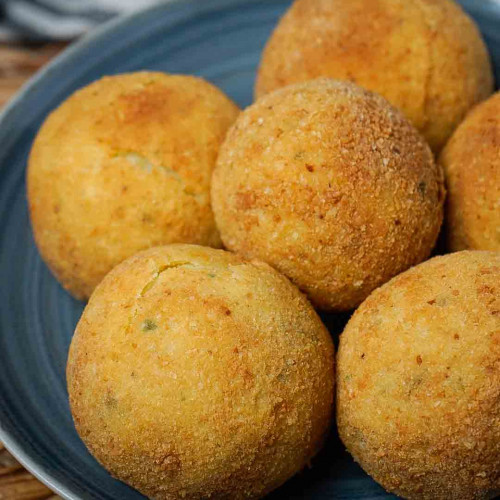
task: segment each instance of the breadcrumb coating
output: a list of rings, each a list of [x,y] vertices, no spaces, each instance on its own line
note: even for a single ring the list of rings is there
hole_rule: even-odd
[[[404,112],[425,137],[435,152],[439,151],[468,110],[475,104],[487,98],[493,91],[493,75],[487,49],[473,20],[452,0],[296,0],[275,30],[264,51],[256,84],[256,97],[286,85],[320,77],[328,77],[351,81],[379,93]]]
[[[500,251],[500,92],[475,108],[458,128],[441,154],[440,162],[444,169],[449,194],[446,209],[447,235],[449,247],[453,251],[466,249]]]
[[[383,98],[351,83],[325,79],[319,79],[284,88],[266,95],[243,112],[230,130],[220,151],[212,182],[212,204],[222,239],[226,247],[247,257],[261,259],[282,272],[304,291],[318,308],[329,310],[347,310],[359,305],[371,291],[402,271],[428,257],[434,245],[441,225],[444,191],[441,168],[436,167],[429,147],[410,123]]]
[[[319,449],[328,430],[332,411],[334,378],[334,351],[330,335],[306,298],[284,277],[264,263],[248,261],[229,252],[188,245],[173,245],[145,251],[123,262],[106,277],[93,294],[77,327],[70,349],[67,371],[69,398],[76,429],[93,455],[115,476],[154,499],[260,498],[303,468]]]
[[[115,265],[138,251],[154,246],[175,242],[203,244],[216,247],[221,245],[210,204],[209,185],[218,150],[228,128],[236,118],[239,110],[219,89],[199,78],[153,72],[140,72],[103,78],[76,92],[48,117],[37,136],[30,155],[27,179],[31,220],[37,245],[43,258],[62,285],[76,297],[86,299],[101,280]]]
[[[500,254],[494,252],[466,251],[432,259],[398,276],[371,294],[355,313],[341,335],[337,361],[337,423],[342,440],[357,462],[386,489],[408,499],[459,500],[492,498],[500,488]]]

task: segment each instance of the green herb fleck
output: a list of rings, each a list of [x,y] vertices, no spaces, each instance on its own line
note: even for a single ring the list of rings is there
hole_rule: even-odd
[[[152,320],[150,319],[145,319],[141,326],[143,332],[144,331],[152,331],[158,328],[157,324]]]

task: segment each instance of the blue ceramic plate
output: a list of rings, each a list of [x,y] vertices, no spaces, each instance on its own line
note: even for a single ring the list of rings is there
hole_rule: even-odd
[[[84,306],[64,292],[41,261],[34,244],[29,224],[25,194],[25,164],[34,135],[48,112],[76,89],[104,75],[145,69],[201,75],[218,85],[242,106],[250,105],[256,67],[264,44],[280,16],[290,4],[289,0],[175,0],[110,24],[73,46],[35,77],[10,104],[0,119],[0,439],[25,466],[56,492],[68,499],[100,499],[127,500],[143,498],[138,493],[112,478],[89,454],[74,430],[69,409],[65,385],[65,363],[72,333]],[[333,432],[329,442],[310,470],[303,472],[275,493],[272,498],[303,499],[356,499],[391,498],[356,465],[345,451]],[[497,80],[500,72],[500,3],[496,0],[462,0],[463,4],[480,24],[495,61]],[[342,326],[343,318],[326,318],[335,337]]]

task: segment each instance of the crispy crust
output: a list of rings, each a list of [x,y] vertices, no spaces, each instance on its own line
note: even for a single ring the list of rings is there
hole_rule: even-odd
[[[247,261],[229,252],[188,245],[172,245],[143,252],[118,265],[96,289],[77,327],[69,353],[67,375],[70,404],[77,430],[93,455],[114,475],[154,499],[258,498],[277,487],[307,464],[321,445],[330,422],[333,401],[334,363],[333,345],[328,332],[307,300],[287,279],[265,264]]]
[[[115,265],[136,252],[152,246],[174,242],[181,242],[220,246],[220,241],[211,210],[209,196],[210,178],[220,144],[239,110],[224,94],[212,85],[198,78],[147,72],[141,72],[104,78],[76,92],[48,117],[36,138],[30,157],[27,177],[30,212],[35,238],[42,256],[62,285],[78,298],[87,298],[106,273]]]
[[[446,213],[447,221],[447,234],[450,249],[454,251],[468,249],[500,251],[500,92],[476,107],[467,117],[454,133],[441,155],[440,162],[444,168],[449,194]]]
[[[477,252],[462,252],[435,258],[400,275],[373,293],[354,314],[341,337],[337,361],[337,420],[340,436],[348,449],[363,468],[388,490],[409,499],[456,500],[488,498],[500,484],[500,253]]]
[[[221,149],[212,181],[212,204],[222,239],[226,247],[245,256],[264,260],[285,274],[307,294],[316,306],[324,309],[345,310],[355,307],[375,288],[402,271],[426,258],[434,245],[441,224],[444,193],[442,174],[435,164],[430,150],[418,133],[405,118],[382,98],[351,83],[320,79],[288,87],[267,95],[242,113],[230,131]]]
[[[322,76],[350,80],[379,93],[404,112],[427,139],[434,151],[439,151],[469,108],[493,92],[493,79],[491,65],[486,47],[474,22],[453,2],[444,0],[296,0],[275,30],[264,51],[256,84],[256,97],[286,85]]]

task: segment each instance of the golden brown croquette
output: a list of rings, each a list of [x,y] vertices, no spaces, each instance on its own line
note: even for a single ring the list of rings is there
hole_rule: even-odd
[[[174,242],[182,242],[221,246],[210,205],[209,183],[220,144],[239,110],[219,89],[198,78],[149,72],[141,72],[104,78],[75,93],[48,117],[37,136],[30,156],[28,172],[28,194],[32,224],[36,242],[43,258],[62,285],[78,298],[87,298],[106,273],[124,259],[141,250],[152,246]]]
[[[217,223],[226,247],[247,257],[264,260],[286,275],[307,294],[317,307],[329,310],[347,310],[356,306],[374,289],[400,272],[426,258],[433,247],[441,224],[444,193],[441,170],[436,167],[429,147],[410,123],[383,98],[351,83],[325,79],[320,79],[291,86],[266,95],[242,113],[230,131],[221,149],[212,181],[212,201]]]
[[[432,259],[398,276],[371,294],[355,313],[341,336],[337,362],[337,419],[340,437],[357,462],[386,489],[408,499],[431,500],[460,500],[493,498],[495,490],[500,490],[500,253],[490,252],[466,251]]]
[[[296,0],[279,24],[268,43],[263,55],[256,86],[256,95],[259,96],[283,86],[320,77],[328,77],[351,81],[381,94],[402,111],[422,133],[436,152],[441,148],[470,107],[487,97],[493,90],[493,75],[487,49],[475,24],[454,1],[444,0]]]
[[[475,108],[458,128],[443,151],[440,161],[444,168],[449,195],[446,208],[447,234],[450,249],[454,251],[469,249],[500,251],[500,92]]]
[[[148,250],[125,261],[109,273],[93,294],[76,329],[69,355],[67,374],[70,403],[77,430],[92,454],[115,476],[155,499],[258,498],[277,487],[305,466],[321,445],[330,422],[333,399],[334,371],[333,346],[328,332],[307,300],[288,280],[264,263],[251,262],[228,252],[190,245],[173,245]]]

